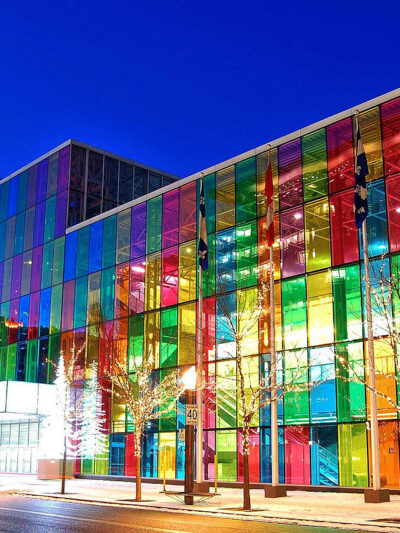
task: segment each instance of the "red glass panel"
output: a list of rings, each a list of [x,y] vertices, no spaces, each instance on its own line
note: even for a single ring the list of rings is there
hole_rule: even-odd
[[[260,463],[259,440],[259,434],[257,429],[252,428],[250,429],[249,438],[250,443],[249,448],[250,452],[248,457],[249,463],[249,472],[250,482],[259,482],[260,478]],[[243,483],[244,479],[243,450],[243,437],[242,430],[238,430],[238,481]]]
[[[310,448],[309,444],[310,438],[310,431],[309,427],[301,426],[291,426],[285,428],[285,479],[287,484],[310,484]]]
[[[13,320],[16,324],[19,322],[19,299],[14,299],[16,300],[11,300],[10,305],[10,311],[9,318]],[[17,342],[18,338],[18,328],[9,328],[8,333],[8,344],[12,344]]]
[[[294,206],[302,203],[303,199],[302,173],[301,142],[299,138],[278,147],[279,170],[279,192],[280,204],[281,209]]]
[[[358,231],[354,223],[353,202],[353,189],[334,195],[330,196],[331,243],[332,241],[332,263],[334,266],[359,260]]]
[[[125,476],[136,476],[136,467],[135,444],[135,437],[134,433],[126,433],[125,448]]]
[[[197,208],[196,187],[196,182],[192,182],[180,188],[179,226],[179,242],[181,243],[196,238],[196,212]]]
[[[281,213],[281,232],[282,276],[284,278],[301,274],[305,272],[304,230],[304,223],[303,208],[300,207]]]
[[[381,105],[382,132],[383,142],[383,150],[385,165],[385,174],[388,175],[400,172],[400,98],[398,98]]]
[[[176,304],[178,300],[178,246],[162,251],[162,274],[161,297],[161,306],[164,307]]]
[[[178,236],[179,232],[178,221],[179,209],[178,211],[179,199],[179,189],[176,189],[163,195],[163,204],[162,227],[162,248],[166,248],[178,244]]]
[[[73,331],[73,346],[77,357],[74,369],[74,376],[75,380],[84,380],[85,360],[86,332],[86,328],[81,328]]]
[[[38,334],[39,315],[40,303],[40,291],[35,293],[31,294],[30,300],[29,315],[28,339],[33,339],[37,338]]]
[[[75,281],[76,280],[71,280],[73,281],[66,282],[63,287],[63,295],[62,318],[62,331],[70,330],[73,328],[74,308]]]
[[[128,315],[129,293],[129,288],[130,274],[129,263],[124,263],[116,267],[115,292],[115,318],[123,317]]]
[[[354,186],[354,158],[352,121],[350,117],[331,125],[326,128],[327,142],[328,167],[329,185],[329,190],[331,194]]]
[[[133,260],[130,264],[130,282],[129,305],[129,314],[135,314],[140,313],[144,311],[145,278],[145,259],[143,258],[141,259]]]

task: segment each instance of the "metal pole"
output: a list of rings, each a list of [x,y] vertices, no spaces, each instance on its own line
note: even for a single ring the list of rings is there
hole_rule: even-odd
[[[368,364],[368,379],[370,403],[370,427],[372,468],[373,490],[380,490],[381,486],[380,477],[379,442],[377,411],[376,384],[373,332],[372,319],[371,294],[368,248],[366,221],[364,218],[362,225],[362,233],[366,291],[367,324]]]
[[[194,487],[193,470],[193,452],[194,430],[194,426],[186,424],[185,427],[185,468],[184,491],[184,504],[192,505],[194,501],[193,492]],[[187,389],[185,392],[185,399],[186,405],[193,404],[194,396],[194,391]]]
[[[269,273],[270,277],[270,343],[271,365],[271,393],[272,397],[271,408],[271,450],[272,472],[272,486],[277,486],[279,483],[279,469],[278,446],[278,426],[277,403],[277,368],[276,361],[275,338],[275,307],[274,284],[274,267],[273,248],[271,245],[270,250],[270,269]]]

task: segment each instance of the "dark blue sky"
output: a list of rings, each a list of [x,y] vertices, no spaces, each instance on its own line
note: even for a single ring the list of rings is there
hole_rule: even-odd
[[[364,2],[348,0],[292,2],[232,1],[102,1],[34,2],[30,0],[2,3],[0,28],[0,173],[3,177],[65,140],[72,137],[180,175],[184,176],[400,86],[399,6],[397,1]]]

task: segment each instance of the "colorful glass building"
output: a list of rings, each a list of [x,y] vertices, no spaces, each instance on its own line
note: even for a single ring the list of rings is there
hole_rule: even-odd
[[[196,363],[197,265],[196,245],[200,172],[176,182],[175,177],[71,141],[0,182],[0,344],[0,381],[53,382],[52,361],[56,361],[59,351],[74,346],[85,346],[76,374],[77,380],[85,387],[85,367],[97,360],[100,381],[109,351],[127,356],[128,366],[134,357],[153,353],[156,357],[156,371],[161,376],[173,368]],[[335,370],[337,353],[362,364],[366,357],[365,306],[361,241],[352,210],[354,178],[355,130],[354,108],[269,143],[276,198],[275,232],[275,303],[277,348],[283,355],[282,379],[289,377],[295,357],[304,361],[308,380],[318,384],[310,390],[287,395],[279,404],[280,481],[297,485],[366,486],[370,483],[368,405],[364,384],[324,378]],[[238,291],[258,292],[259,267],[268,261],[269,252],[266,246],[264,186],[269,147],[265,145],[204,171],[210,267],[203,277],[204,309],[204,366],[207,379],[217,385],[204,394],[204,479],[214,479],[214,454],[218,452],[218,480],[233,482],[243,480],[240,421],[236,392],[220,387],[236,373],[235,351],[219,308],[218,279],[224,277],[233,311]],[[370,213],[367,222],[371,263],[382,261],[385,272],[398,267],[400,247],[400,89],[358,106],[360,127],[369,165],[368,188]],[[387,487],[400,487],[399,430],[398,395],[393,354],[380,337],[384,334],[378,315],[373,316],[378,384],[392,401],[378,400],[381,468]],[[135,475],[132,424],[124,407],[113,394],[103,393],[109,436],[109,453],[75,462],[76,473],[127,476]],[[147,477],[160,477],[165,460],[168,478],[184,478],[184,443],[178,440],[178,429],[184,426],[184,405],[178,402],[172,415],[149,426],[143,442],[142,474]],[[250,478],[253,483],[271,481],[270,418],[268,407],[260,410],[251,430]],[[267,316],[246,342],[248,364],[256,381],[268,373],[269,353]],[[11,448],[13,421],[0,418],[0,471],[8,471],[7,449]],[[395,301],[391,313],[399,312]]]

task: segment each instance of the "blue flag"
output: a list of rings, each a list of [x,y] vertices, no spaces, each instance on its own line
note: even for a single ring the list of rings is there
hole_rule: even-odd
[[[200,231],[198,247],[199,263],[203,271],[208,269],[208,245],[207,234],[206,219],[205,200],[203,180],[202,179],[201,184],[199,215]]]
[[[354,201],[353,209],[355,214],[355,225],[359,228],[361,227],[368,214],[367,188],[366,183],[366,177],[369,172],[367,160],[362,141],[359,124],[357,122],[357,142],[356,161],[355,178]]]

